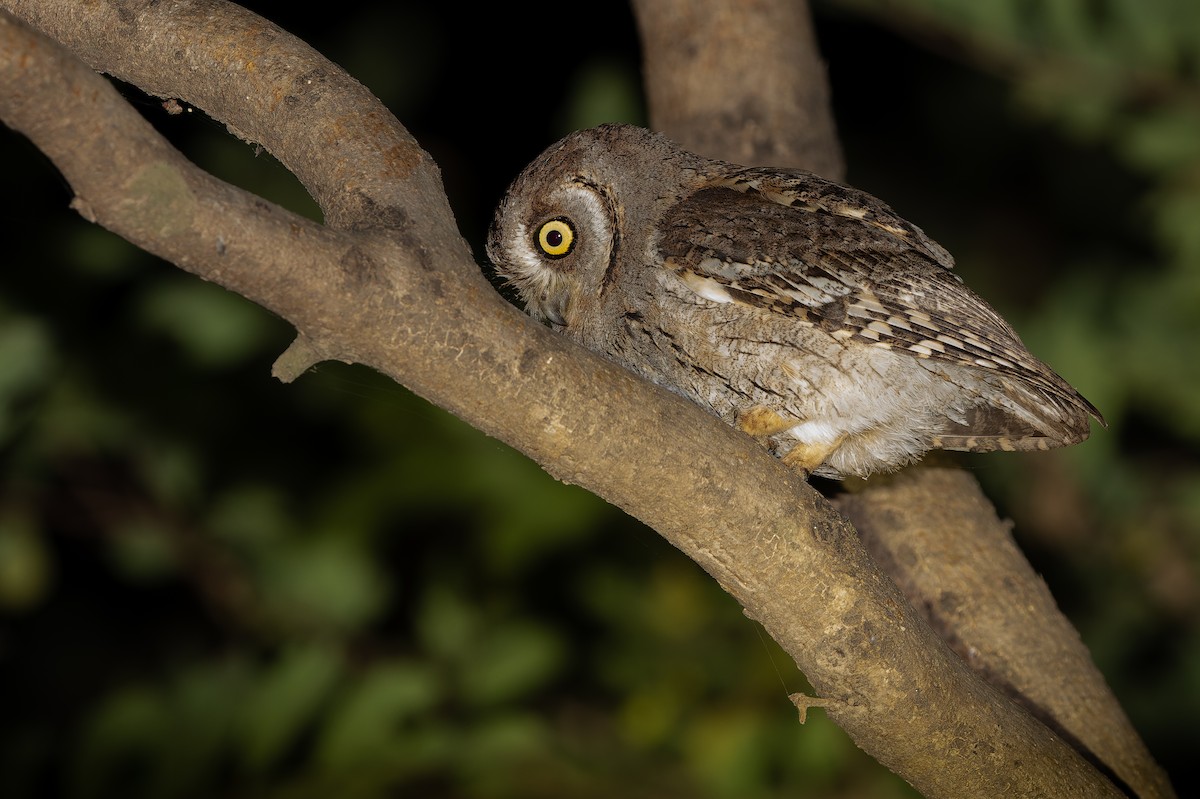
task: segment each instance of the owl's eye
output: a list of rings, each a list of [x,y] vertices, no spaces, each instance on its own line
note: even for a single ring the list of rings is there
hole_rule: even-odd
[[[575,232],[573,227],[567,219],[560,217],[547,221],[538,229],[535,240],[539,249],[546,255],[552,258],[559,258],[565,256],[571,252],[575,243]]]

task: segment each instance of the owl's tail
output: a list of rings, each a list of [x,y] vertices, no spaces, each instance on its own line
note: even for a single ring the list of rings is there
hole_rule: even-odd
[[[1100,411],[1056,374],[1050,372],[1054,380],[1042,380],[1032,383],[1002,375],[990,381],[997,394],[969,409],[961,421],[947,419],[944,428],[935,434],[934,446],[943,449],[978,452],[1044,450],[1081,443],[1090,436],[1092,418],[1107,427]]]

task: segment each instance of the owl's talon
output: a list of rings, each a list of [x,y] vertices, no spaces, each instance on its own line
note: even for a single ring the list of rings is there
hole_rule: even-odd
[[[738,418],[737,427],[743,432],[756,438],[765,438],[780,433],[793,427],[798,423],[794,420],[787,420],[766,406],[759,405],[748,410]]]
[[[809,477],[833,452],[839,448],[845,439],[844,435],[838,437],[834,442],[814,444],[799,442],[787,453],[782,458],[783,462],[789,467],[801,472],[805,478]]]

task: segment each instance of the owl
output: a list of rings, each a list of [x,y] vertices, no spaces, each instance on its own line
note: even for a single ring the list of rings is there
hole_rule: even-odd
[[[806,474],[838,478],[895,470],[934,448],[965,451],[1036,450],[1073,444],[1088,438],[1091,417],[1104,424],[1097,409],[1026,349],[1013,329],[955,274],[949,253],[876,197],[804,171],[740,166],[691,154],[660,135],[629,125],[608,125],[572,134],[550,147],[517,177],[498,207],[488,238],[488,256],[533,317],[649,380],[682,395],[764,443],[775,455]]]

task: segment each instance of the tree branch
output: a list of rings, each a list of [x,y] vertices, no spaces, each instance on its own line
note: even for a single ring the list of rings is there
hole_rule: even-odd
[[[899,473],[895,479],[840,498],[837,504],[858,529],[875,561],[894,578],[913,605],[974,670],[1002,689],[1098,763],[1107,767],[1140,797],[1173,796],[1171,784],[1149,754],[1099,672],[1074,628],[1058,609],[1052,595],[1012,540],[1009,523],[1002,522],[972,476],[959,470],[918,468]]]
[[[642,46],[646,88],[653,127],[697,153],[742,164],[799,167],[833,179],[843,179],[844,165],[829,104],[828,86],[805,2],[759,2],[750,10],[745,4],[721,0],[674,2],[670,0],[633,0]]]
[[[376,100],[305,45],[242,9],[213,1],[82,5],[69,0],[2,1],[55,38],[69,43],[96,68],[115,72],[159,95],[184,98],[264,146],[298,173],[327,212],[328,228],[313,225],[202,174],[166,145],[97,76],[9,17],[0,21],[0,114],[57,162],[81,200],[77,207],[130,241],[262,303],[297,326],[310,357],[325,355],[372,366],[533,458],[560,479],[581,484],[652,526],[711,573],[787,650],[823,697],[830,715],[864,748],[931,797],[1007,795],[1116,796],[1111,785],[1042,724],[973,675],[906,603],[893,583],[874,566],[854,531],[816,492],[750,440],[676,396],[658,389],[533,323],[501,300],[480,275],[456,230],[431,161]],[[280,125],[279,102],[309,130],[305,135],[270,132]],[[299,89],[310,80],[345,92],[345,105]],[[94,138],[93,158],[73,159],[68,150]],[[213,94],[211,74],[231,76],[232,87]]]

